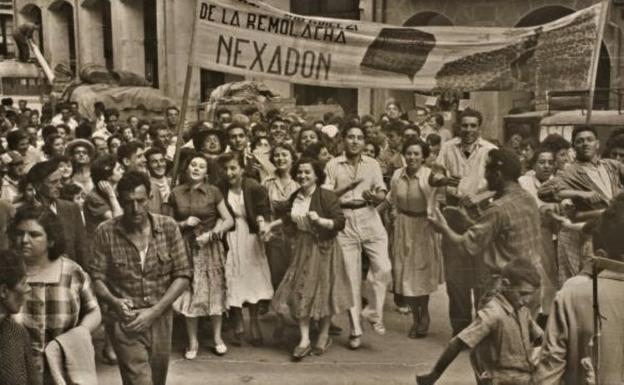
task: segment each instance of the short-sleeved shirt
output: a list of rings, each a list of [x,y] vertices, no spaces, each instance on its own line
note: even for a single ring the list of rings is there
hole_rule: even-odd
[[[141,267],[141,260],[139,251],[129,239],[121,223],[122,216],[105,221],[96,230],[93,245],[93,256],[89,264],[89,272],[94,280],[102,280],[114,296],[131,300],[133,308],[139,309],[153,306],[161,299],[174,280],[181,277],[190,279],[192,273],[182,237],[176,221],[172,218],[156,214],[149,214],[152,227],[152,232],[148,247],[144,268]]]
[[[534,198],[517,184],[511,184],[506,189],[501,197],[493,201],[491,205],[483,214],[478,223],[469,228],[467,232],[463,235],[461,244],[466,252],[470,255],[482,257],[482,261],[489,270],[498,272],[509,262],[514,259],[521,258],[527,259],[535,264],[541,266],[540,262],[543,254],[540,217],[538,208]]]
[[[355,168],[348,160],[345,155],[341,155],[330,160],[326,165],[325,172],[327,177],[323,187],[332,191],[342,189],[360,178],[364,181],[353,189],[343,194],[340,198],[340,203],[359,203],[365,201],[361,194],[365,191],[372,190],[375,192],[382,191],[387,191],[379,163],[374,159],[363,154]]]
[[[216,223],[219,217],[217,206],[223,200],[223,196],[220,190],[215,186],[205,183],[193,187],[189,184],[185,183],[174,188],[171,193],[169,202],[173,210],[173,215],[176,220],[180,221],[192,216],[199,218],[202,222],[202,227],[208,229],[212,229]]]
[[[462,149],[462,143],[460,138],[456,137],[443,143],[436,162],[444,167],[450,175],[462,177],[456,191],[458,196],[473,195],[485,191],[487,187],[487,183],[485,179],[485,167],[490,149],[497,148],[493,144],[479,137],[472,150],[469,157],[466,157]]]
[[[61,257],[50,265],[46,271],[36,275],[28,276],[27,282],[32,290],[26,295],[25,303],[16,318],[29,332],[32,339],[34,350],[42,356],[46,345],[55,338],[78,325],[82,315],[99,307],[89,276],[78,264],[66,257]]]
[[[475,320],[467,327],[459,333],[457,337],[473,350],[477,373],[482,377],[486,371],[490,376],[496,376],[496,372],[512,371],[532,373],[534,369],[531,359],[533,348],[532,342],[542,335],[542,330],[534,323],[529,310],[525,307],[515,310],[505,297],[499,293],[494,296],[482,309],[478,311]]]

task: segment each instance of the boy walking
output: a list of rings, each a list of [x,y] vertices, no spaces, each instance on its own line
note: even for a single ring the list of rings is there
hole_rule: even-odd
[[[532,385],[535,365],[532,359],[534,345],[542,340],[542,331],[532,318],[528,306],[540,287],[540,276],[533,264],[525,259],[519,258],[511,261],[502,269],[502,289],[478,312],[475,320],[456,336],[452,338],[449,344],[430,373],[416,377],[418,385],[427,385],[434,384],[462,350],[471,349],[471,362],[479,385]]]

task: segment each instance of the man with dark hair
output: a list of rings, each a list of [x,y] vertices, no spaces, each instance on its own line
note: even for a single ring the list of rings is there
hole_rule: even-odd
[[[63,103],[58,106],[59,113],[52,118],[51,124],[57,126],[61,124],[67,125],[70,129],[72,133],[73,133],[78,125],[78,122],[72,117],[71,108],[69,103]]]
[[[443,143],[430,177],[429,182],[433,187],[446,187],[446,204],[457,207],[462,199],[470,203],[470,198],[487,190],[487,183],[485,177],[485,166],[490,150],[497,147],[481,137],[480,129],[482,122],[482,116],[478,111],[467,109],[462,112],[459,118],[459,136]],[[450,321],[455,335],[469,324],[472,318],[473,304],[471,298],[473,293],[475,298],[479,297],[478,289],[479,281],[476,273],[479,263],[472,257],[463,253],[462,249],[457,249],[454,244],[443,239],[442,245],[449,302]],[[466,230],[454,222],[450,222],[455,231],[461,232]]]
[[[586,225],[587,231],[592,232],[595,255],[614,262],[610,267],[599,270],[597,281],[600,321],[599,354],[596,358],[591,350],[595,342],[593,284],[591,275],[583,274],[570,278],[556,295],[546,328],[540,363],[537,369],[536,384],[545,385],[610,384],[620,384],[622,380],[622,364],[624,357],[621,343],[624,339],[624,295],[624,270],[620,267],[624,261],[624,238],[621,233],[624,226],[624,194],[620,194],[612,202],[611,206],[604,211],[594,226]],[[599,368],[593,368],[591,364],[592,359],[598,359]],[[598,372],[598,382],[595,383],[594,370]]]
[[[105,325],[117,355],[123,383],[127,385],[143,384],[166,385],[171,346],[172,318],[171,305],[189,285],[192,272],[178,225],[173,218],[151,213],[149,209],[150,181],[146,174],[136,171],[129,171],[122,177],[116,187],[124,215],[104,221],[96,230],[93,248],[93,256],[88,269],[93,279],[96,293],[99,299],[108,305],[110,315]]]
[[[386,147],[381,152],[379,156],[379,161],[381,165],[383,174],[387,182],[393,174],[395,170],[405,166],[405,162],[401,152],[403,140],[403,133],[406,126],[401,120],[395,120],[385,125],[384,132],[386,140]]]
[[[383,323],[383,310],[387,287],[391,280],[391,266],[388,253],[388,237],[376,207],[385,199],[387,190],[378,161],[362,154],[364,147],[364,132],[360,126],[353,124],[342,131],[345,147],[345,153],[330,160],[326,165],[326,179],[324,187],[336,193],[340,200],[340,204],[346,219],[345,228],[339,234],[337,239],[343,251],[346,266],[353,292],[354,307],[348,310],[351,321],[350,348],[357,349],[361,346],[362,332],[360,316],[364,317],[378,334],[385,334],[386,329]],[[370,269],[364,288],[362,282],[362,252],[366,255],[370,262]],[[362,308],[362,292],[368,293],[369,304],[363,311]]]
[[[218,108],[217,108],[214,115],[214,119],[215,125],[223,129],[225,129],[227,125],[231,123],[232,117],[232,113],[229,109],[222,107]]]
[[[117,159],[124,167],[126,172],[131,171],[136,171],[144,173],[147,175],[148,170],[147,165],[147,161],[142,143],[134,141],[133,141],[120,145],[117,151]],[[151,212],[159,214],[165,213],[165,202],[159,189],[152,190],[150,185],[149,206]]]
[[[485,169],[485,173],[488,189],[497,193],[489,208],[485,210],[477,222],[464,233],[460,235],[451,228],[438,208],[431,222],[443,236],[444,242],[448,242],[460,253],[474,259],[475,263],[475,299],[498,285],[501,271],[506,264],[519,257],[527,259],[536,266],[541,273],[541,257],[543,252],[541,238],[539,211],[535,199],[519,185],[517,181],[521,174],[521,162],[516,154],[506,149],[491,149],[488,154]],[[468,312],[463,319],[451,319],[454,333],[459,333],[470,321],[471,316]],[[470,307],[470,296],[463,298]]]
[[[24,174],[24,164],[23,157],[16,151],[10,151],[0,156],[3,166],[6,166],[6,172],[3,177],[2,181],[0,197],[8,202],[12,204],[20,194],[19,191],[19,183]]]
[[[607,141],[607,148],[605,152],[605,157],[616,160],[624,164],[624,129],[619,134],[610,136],[610,137]]]
[[[86,262],[88,246],[87,248],[86,230],[82,219],[82,215],[80,209],[76,203],[65,201],[60,199],[61,181],[61,174],[58,161],[54,160],[50,160],[35,164],[30,170],[26,176],[26,182],[32,184],[36,192],[36,197],[37,203],[47,208],[56,215],[63,228],[63,232],[65,239],[65,251],[68,257],[82,266]]]
[[[538,192],[540,199],[549,202],[558,202],[568,198],[572,200],[577,211],[581,213],[581,217],[590,217],[599,215],[602,210],[606,209],[613,198],[624,191],[624,164],[615,160],[599,158],[599,140],[595,129],[590,126],[577,126],[572,132],[572,142],[576,155],[576,161],[570,164],[550,181],[542,186]]]
[[[149,174],[152,188],[158,189],[164,202],[168,201],[171,191],[170,187],[171,183],[171,179],[167,175],[167,163],[165,150],[157,146],[153,146],[145,151],[145,157],[147,161],[147,167]]]

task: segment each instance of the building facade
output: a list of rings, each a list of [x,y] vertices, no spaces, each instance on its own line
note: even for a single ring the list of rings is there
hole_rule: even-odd
[[[190,0],[14,0],[17,23],[27,20],[41,23],[40,44],[46,57],[53,67],[62,64],[75,72],[90,63],[142,74],[168,96],[181,101],[190,47],[194,1]],[[537,25],[548,22],[591,5],[601,0],[331,0],[264,0],[269,4],[288,11],[309,15],[366,20],[395,25],[414,26],[450,26],[454,25],[512,27]],[[305,86],[274,81],[266,82],[284,96],[297,98],[300,104],[311,104],[331,97],[336,100],[349,112],[380,114],[383,110],[385,101],[389,97],[398,98],[407,109],[414,104],[414,92],[377,89],[339,89]],[[610,88],[622,88],[622,23],[624,8],[613,7],[605,33],[597,87]],[[242,79],[238,76],[194,68],[190,95],[191,108],[207,98],[211,90],[224,82]],[[476,93],[469,94],[471,105],[505,113],[513,107],[514,93]],[[497,122],[500,117],[490,117]]]

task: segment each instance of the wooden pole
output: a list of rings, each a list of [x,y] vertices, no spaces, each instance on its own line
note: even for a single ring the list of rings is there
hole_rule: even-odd
[[[588,110],[586,118],[586,124],[590,124],[592,114],[595,95],[596,81],[601,49],[605,26],[606,25],[611,3],[611,0],[603,0],[601,7],[601,12],[598,24],[598,28],[590,70],[589,83],[589,91]]]
[[[176,185],[178,177],[180,162],[180,149],[183,143],[182,132],[188,105],[188,101],[193,71],[193,60],[194,56],[196,27],[197,11],[197,1],[195,1],[191,38],[185,82],[183,92],[183,97],[179,117],[176,128],[176,147],[172,172],[171,189]]]

